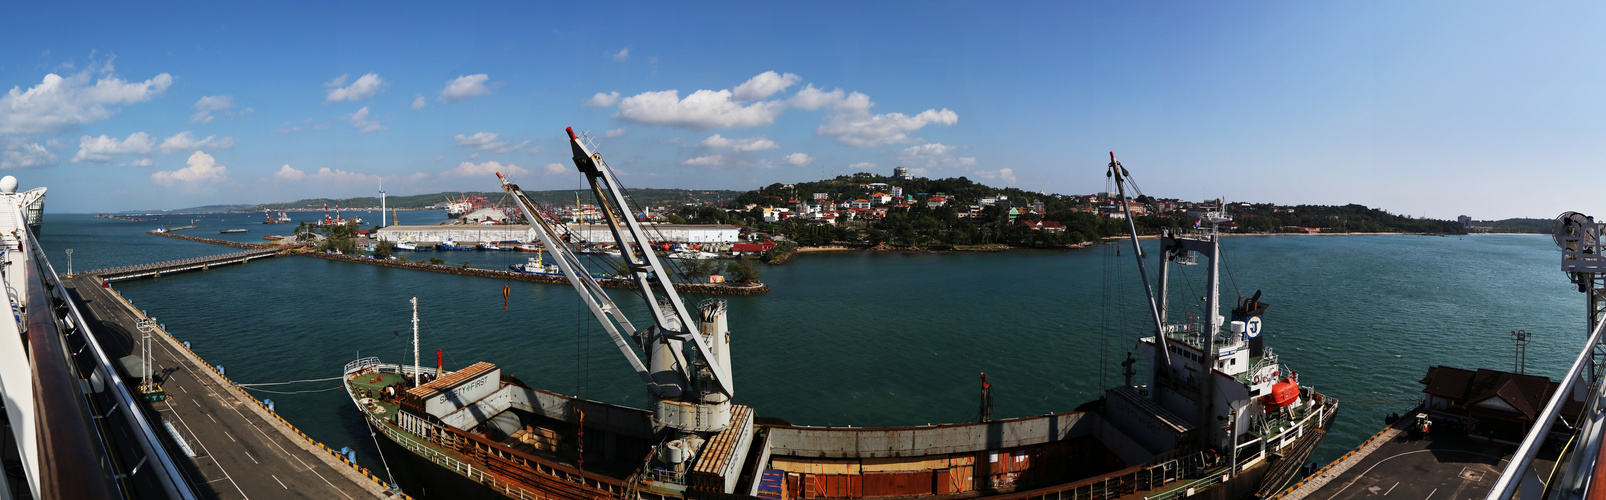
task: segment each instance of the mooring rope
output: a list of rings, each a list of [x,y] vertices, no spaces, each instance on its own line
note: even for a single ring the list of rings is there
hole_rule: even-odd
[[[311,390],[295,391],[276,391],[251,387],[247,387],[241,385],[242,388],[255,391],[277,394],[298,394],[302,393],[325,392],[344,388],[341,386],[336,386],[331,388]]]
[[[272,385],[282,385],[307,382],[320,382],[327,381],[340,380],[344,377],[337,376],[335,377],[316,379],[308,379],[283,382],[257,383],[243,384],[235,384],[240,387],[248,387]]]

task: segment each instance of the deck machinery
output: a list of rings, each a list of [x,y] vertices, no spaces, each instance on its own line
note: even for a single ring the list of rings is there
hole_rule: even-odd
[[[585,268],[571,246],[573,237],[561,223],[552,220],[516,185],[497,174],[505,191],[512,195],[547,250],[614,343],[645,384],[650,398],[654,432],[667,433],[662,459],[676,470],[684,469],[714,434],[733,426],[733,414],[751,420],[752,411],[735,411],[731,402],[734,390],[730,368],[730,339],[724,301],[708,300],[698,305],[695,316],[677,293],[661,261],[650,248],[651,240],[635,217],[610,167],[568,128],[574,163],[586,177],[619,250],[626,274],[637,283],[638,290],[652,316],[651,325],[638,330]],[[740,465],[747,450],[740,444],[725,461]],[[693,344],[696,358],[687,355],[685,343]],[[636,349],[643,351],[647,359],[644,364]],[[750,422],[741,422],[739,427],[751,427]]]

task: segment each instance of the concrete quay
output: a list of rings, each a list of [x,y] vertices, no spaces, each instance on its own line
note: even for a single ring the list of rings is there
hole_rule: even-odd
[[[388,492],[382,480],[364,472],[294,428],[158,327],[152,335],[151,374],[167,393],[167,400],[147,404],[147,412],[164,423],[157,433],[171,440],[175,431],[179,439],[168,444],[198,498],[233,499],[266,498],[357,499],[406,497]],[[99,276],[81,275],[63,281],[98,340],[113,358],[140,354],[138,321],[148,319],[127,300],[101,284]]]

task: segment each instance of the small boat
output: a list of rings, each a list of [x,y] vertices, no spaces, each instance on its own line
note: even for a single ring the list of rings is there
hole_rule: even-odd
[[[411,242],[394,242],[393,245],[394,250],[401,251],[418,251],[419,249],[418,244]]]
[[[277,241],[282,240],[287,238],[286,236],[274,235],[265,235],[262,239],[272,241]]]
[[[230,234],[245,233],[249,232],[249,229],[227,229],[218,231],[222,234]]]
[[[685,247],[679,247],[665,255],[667,258],[689,260],[708,260],[718,258],[718,254],[692,249]]]
[[[564,276],[560,267],[553,264],[544,264],[540,253],[538,252],[536,257],[529,258],[527,263],[510,265],[508,269],[524,273],[561,277]]]
[[[499,246],[496,242],[488,242],[476,246],[478,249],[484,251],[506,251],[511,249]]]
[[[465,251],[472,250],[476,247],[469,245],[461,245],[457,243],[452,239],[448,239],[443,243],[439,244],[437,247],[438,250],[455,251]]]
[[[532,243],[530,244],[523,244],[516,247],[517,250],[523,252],[539,252],[543,250],[543,247],[539,244]]]

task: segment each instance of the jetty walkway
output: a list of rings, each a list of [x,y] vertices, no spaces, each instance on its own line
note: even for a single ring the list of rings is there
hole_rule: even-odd
[[[244,263],[252,260],[283,255],[298,255],[370,265],[479,277],[567,285],[567,278],[504,270],[482,269],[413,261],[376,259],[360,256],[301,251],[306,244],[267,245],[236,242],[162,232],[150,231],[150,234],[186,240],[247,249],[243,252],[91,271],[79,275],[96,275],[110,282],[161,276],[185,271],[204,270],[225,265]],[[769,287],[761,283],[680,283],[675,283],[676,290],[683,293],[719,295],[754,295],[768,293]],[[633,289],[638,285],[631,279],[598,279],[599,285],[610,288]]]
[[[258,249],[219,255],[154,263],[116,268],[104,269],[80,273],[74,276],[95,275],[110,282],[114,282],[149,277],[159,277],[164,275],[188,271],[205,270],[215,267],[248,262],[253,260],[281,255],[287,249],[274,247]]]
[[[231,499],[268,498],[358,499],[373,498],[401,498],[405,495],[388,494],[380,479],[367,474],[320,443],[313,441],[233,383],[223,374],[157,325],[152,334],[150,373],[166,393],[166,399],[148,404],[147,409],[164,424],[157,432],[174,440],[168,443],[195,493],[202,498]],[[84,274],[64,281],[68,292],[79,307],[100,343],[115,357],[141,356],[139,321],[151,319],[93,275]]]

